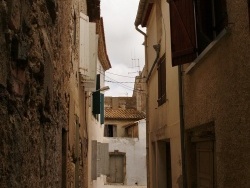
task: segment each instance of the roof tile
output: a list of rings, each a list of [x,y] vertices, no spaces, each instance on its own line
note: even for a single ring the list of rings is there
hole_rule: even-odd
[[[146,117],[145,114],[145,113],[137,111],[136,109],[116,109],[106,108],[105,111],[105,118],[108,119],[135,119],[139,120],[140,119],[144,119]]]

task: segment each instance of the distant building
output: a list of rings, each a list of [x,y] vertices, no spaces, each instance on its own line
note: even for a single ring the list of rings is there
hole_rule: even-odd
[[[109,174],[106,181],[107,184],[112,184],[121,183],[125,185],[146,185],[147,181],[146,178],[146,130],[145,113],[137,110],[136,107],[136,97],[105,97],[105,125],[103,133],[105,138],[103,140],[109,144]]]

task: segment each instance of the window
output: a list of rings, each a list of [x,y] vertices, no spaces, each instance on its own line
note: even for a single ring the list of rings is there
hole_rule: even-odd
[[[158,64],[158,94],[158,106],[159,106],[165,103],[166,101],[166,59],[165,54],[159,59]]]
[[[74,11],[73,22],[74,25],[73,30],[73,44],[76,45],[76,15]]]
[[[171,35],[172,61],[173,66],[191,62],[216,38],[226,25],[227,23],[226,0],[180,0],[178,1],[170,1],[170,13]]]
[[[117,126],[115,125],[111,125],[107,124],[106,126],[105,124],[104,131],[104,136],[107,137],[116,137],[117,135]]]
[[[214,122],[210,122],[187,130],[186,135],[187,135],[186,150],[187,171],[188,187],[215,187],[216,183],[216,164],[214,159],[216,158],[215,145],[216,140],[215,139],[215,131],[214,126],[215,128]]]
[[[250,25],[250,0],[248,0],[248,13],[249,23],[249,27]]]
[[[223,0],[208,0],[210,1],[204,0],[195,0],[196,25],[197,31],[196,29],[198,53],[199,55],[208,45],[210,43],[215,39],[225,26],[225,21],[226,13],[225,6],[226,8],[225,1]]]
[[[126,128],[126,136],[132,138],[138,138],[139,134],[138,136],[138,123],[135,124]]]

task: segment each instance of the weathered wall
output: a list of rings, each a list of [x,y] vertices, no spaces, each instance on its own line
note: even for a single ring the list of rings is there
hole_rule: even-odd
[[[68,131],[69,81],[70,75],[74,69],[72,59],[76,57],[72,53],[74,16],[73,11],[75,10],[77,17],[80,10],[87,12],[86,3],[81,3],[79,8],[79,1],[63,0],[65,1],[44,0],[32,1],[10,0],[0,2],[0,57],[1,61],[0,66],[0,135],[1,139],[0,144],[0,187],[61,187],[62,165],[61,159],[62,147],[62,128]],[[69,181],[68,185],[73,185],[74,171],[74,166],[72,163],[72,153],[67,152],[66,157],[68,161],[67,177]],[[81,177],[84,178],[82,172]]]
[[[86,97],[84,89],[80,83],[79,66],[79,50],[80,45],[79,41],[80,37],[80,11],[87,16],[87,4],[86,0],[81,1],[79,0],[72,0],[69,9],[68,28],[67,34],[69,37],[67,41],[67,45],[70,56],[69,62],[70,66],[70,73],[68,91],[69,89],[70,102],[69,109],[68,134],[68,142],[67,165],[68,169],[67,178],[67,187],[76,186],[77,183],[80,187],[87,187],[88,181],[87,165],[88,161],[87,157],[88,147],[86,121],[87,116],[86,107]]]
[[[88,175],[89,173],[88,186],[90,188],[98,188],[103,186],[106,179],[104,175],[102,175],[95,180],[92,180],[91,175],[92,170],[92,166],[91,164],[93,159],[92,156],[92,141],[95,140],[98,142],[103,143],[104,131],[104,125],[101,125],[100,123],[100,115],[98,115],[99,117],[98,119],[95,118],[92,112],[93,97],[91,92],[88,92],[87,105],[88,103],[87,110],[88,108],[87,114],[88,114],[87,118],[88,130],[88,141],[89,139],[88,146]],[[100,75],[100,88],[104,87],[104,70],[98,58],[97,65]]]
[[[125,152],[126,154],[126,170],[125,185],[145,185],[147,184],[146,167],[146,121],[141,119],[138,123],[139,129],[139,138],[104,138],[104,142],[109,143],[109,152],[114,152],[114,150],[119,150],[119,152]]]
[[[127,109],[132,108],[136,109],[137,105],[136,107],[136,97],[105,97],[105,107],[110,107],[114,109],[122,108]]]
[[[250,187],[250,148],[250,118],[249,114],[250,110],[250,79],[249,75],[250,67],[250,55],[249,51],[250,45],[249,24],[247,8],[247,2],[231,1],[227,1],[227,5],[230,33],[225,38],[221,40],[218,46],[202,61],[197,64],[191,72],[184,77],[185,97],[185,118],[186,128],[190,128],[213,121],[215,126],[215,147],[217,183],[217,188],[232,187]]]
[[[157,56],[157,54],[152,45],[160,44],[161,48],[159,58],[166,54],[166,102],[160,106],[158,106],[158,78],[157,63],[152,72],[151,76],[147,83],[148,85],[148,106],[147,110],[149,141],[149,169],[150,187],[153,188],[164,186],[166,186],[166,169],[161,168],[168,158],[164,154],[165,151],[159,146],[163,143],[170,142],[171,148],[171,163],[172,187],[180,187],[181,171],[181,165],[180,136],[179,101],[178,94],[179,94],[178,87],[178,71],[177,67],[172,67],[171,52],[171,42],[169,12],[169,6],[167,2],[162,0],[154,4],[147,23],[147,42],[146,53],[148,62],[146,68],[149,72],[153,66]]]

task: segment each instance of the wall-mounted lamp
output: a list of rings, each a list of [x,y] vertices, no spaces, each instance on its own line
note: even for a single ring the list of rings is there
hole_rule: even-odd
[[[95,92],[98,91],[106,91],[110,89],[110,87],[109,86],[105,86],[101,88],[100,89],[95,91]]]

